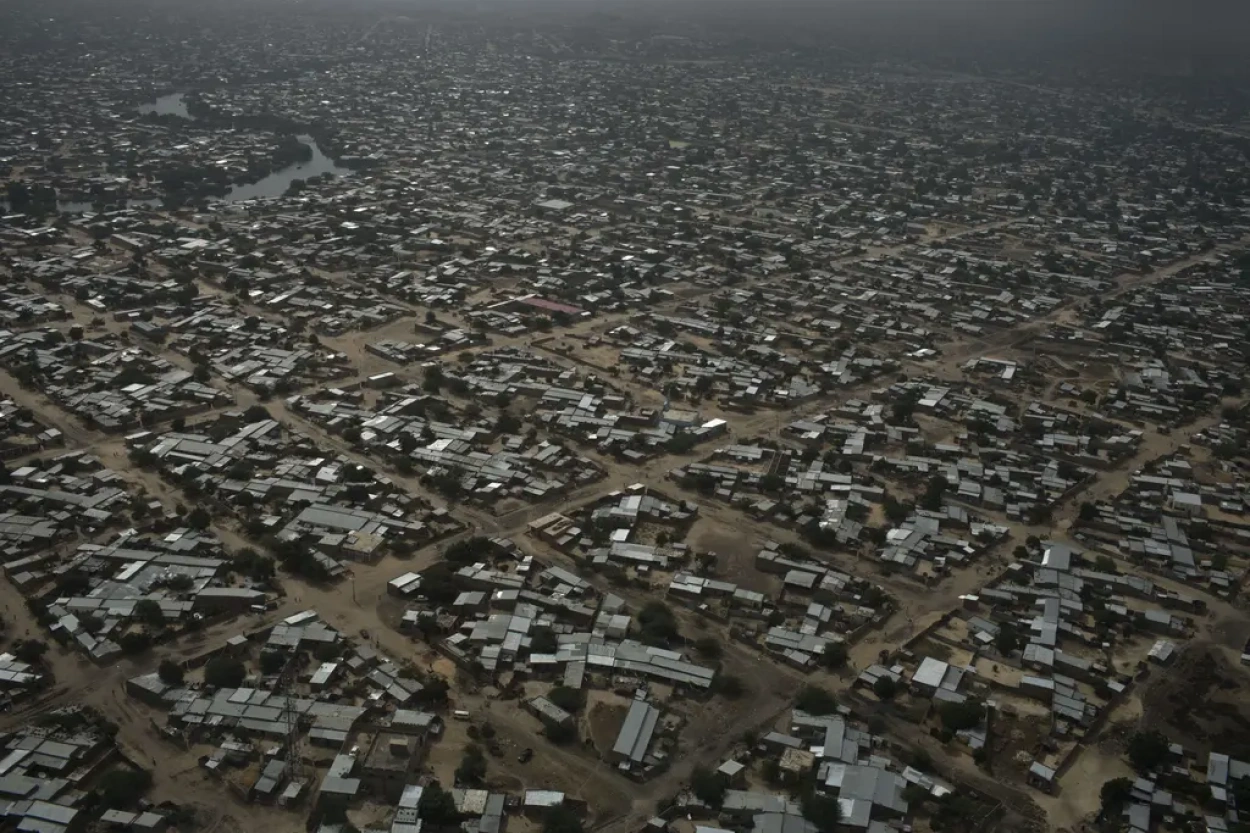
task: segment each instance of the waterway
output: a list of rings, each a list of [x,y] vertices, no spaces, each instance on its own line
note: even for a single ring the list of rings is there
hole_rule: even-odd
[[[234,186],[223,199],[228,202],[237,202],[251,199],[281,197],[296,179],[307,179],[329,173],[338,176],[344,176],[351,173],[350,169],[340,167],[327,157],[311,136],[301,135],[296,138],[311,149],[312,155],[309,160],[289,165],[253,183]],[[175,116],[186,119],[195,120],[186,107],[185,93],[175,92],[159,97],[151,102],[139,106],[138,111],[143,114],[152,113]]]
[[[252,199],[282,196],[294,180],[299,179],[305,180],[328,173],[337,176],[349,175],[352,170],[336,165],[333,160],[325,155],[311,136],[301,135],[296,138],[311,149],[312,155],[309,160],[291,164],[253,183],[233,187],[224,199],[229,202],[236,202]]]
[[[233,186],[223,199],[227,202],[238,202],[252,199],[282,197],[295,179],[307,179],[329,173],[338,176],[346,176],[352,173],[350,169],[339,166],[323,152],[311,136],[301,135],[296,138],[311,149],[312,154],[309,160],[295,163],[273,172],[254,183]],[[152,113],[175,116],[194,121],[194,117],[188,111],[183,93],[176,92],[158,97],[154,101],[139,105],[137,109],[140,114]],[[58,211],[72,213],[87,213],[95,210],[90,202],[68,201],[58,201]],[[160,200],[129,200],[128,208],[160,208]],[[0,208],[4,208],[4,202],[0,199]]]

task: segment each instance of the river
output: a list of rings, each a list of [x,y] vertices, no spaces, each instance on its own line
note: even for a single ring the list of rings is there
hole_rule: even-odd
[[[271,173],[256,182],[235,186],[222,198],[227,202],[237,202],[252,199],[282,197],[295,179],[306,179],[328,173],[337,176],[345,176],[353,173],[350,169],[339,166],[323,152],[311,136],[301,135],[296,138],[311,149],[312,155],[309,160],[292,164]],[[195,120],[186,107],[184,93],[176,92],[158,97],[154,101],[139,105],[136,109],[142,114],[152,113],[176,116],[184,119]],[[83,213],[95,210],[90,202],[68,201],[58,201],[58,210],[71,213]],[[158,208],[161,204],[161,200],[129,200],[128,206],[134,208]]]
[[[306,179],[328,173],[337,176],[343,176],[351,173],[350,169],[341,167],[323,153],[312,137],[301,135],[296,138],[311,149],[312,155],[309,160],[289,165],[253,183],[236,186],[226,195],[225,200],[229,202],[236,202],[258,198],[279,197],[284,194],[292,182],[297,179]]]
[[[256,182],[233,186],[222,199],[227,202],[237,202],[254,199],[280,197],[284,195],[293,181],[297,179],[306,179],[328,173],[337,176],[346,176],[352,173],[351,169],[339,166],[323,152],[311,136],[301,135],[296,138],[311,149],[312,154],[309,160],[292,164],[271,173]],[[137,107],[137,111],[142,114],[152,113],[175,116],[190,120],[195,120],[187,109],[183,93],[170,93]],[[70,213],[86,213],[96,210],[90,202],[64,200],[57,203],[58,211]],[[161,200],[128,200],[127,207],[136,208],[160,208]],[[6,202],[0,198],[0,210],[8,210]]]
[[[223,198],[228,202],[237,202],[251,199],[281,197],[295,179],[307,179],[327,173],[342,177],[351,173],[350,169],[340,167],[327,157],[311,136],[301,135],[296,138],[311,149],[312,155],[308,161],[291,164],[268,175],[253,183],[234,186]],[[138,111],[143,114],[153,113],[195,120],[187,108],[183,93],[176,92],[159,97],[153,101],[139,106]]]

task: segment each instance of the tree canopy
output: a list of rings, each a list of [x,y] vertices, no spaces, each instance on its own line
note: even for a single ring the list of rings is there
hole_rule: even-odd
[[[695,796],[705,804],[713,808],[719,809],[723,803],[725,794],[729,786],[728,779],[723,773],[711,771],[705,768],[699,768],[694,770],[691,776],[691,789]]]
[[[1137,732],[1130,738],[1128,745],[1128,757],[1133,766],[1140,771],[1153,771],[1163,764],[1167,758],[1169,751],[1169,744],[1167,738],[1157,731]]]
[[[1100,791],[1101,807],[1104,815],[1115,816],[1130,798],[1132,790],[1132,780],[1122,777],[1109,780],[1104,783]]]
[[[985,708],[983,704],[974,700],[968,700],[963,702],[945,702],[939,708],[939,713],[943,726],[950,731],[954,732],[973,729],[980,725],[985,715]]]
[[[872,688],[877,697],[883,701],[887,701],[891,700],[896,696],[898,688],[898,684],[896,680],[887,674],[883,674],[874,681]]]
[[[125,808],[137,803],[151,786],[152,776],[148,771],[140,769],[115,769],[106,773],[100,780],[97,788],[103,805],[111,809]]]
[[[425,787],[418,804],[418,810],[420,818],[429,824],[440,827],[454,825],[459,819],[454,799],[450,791],[444,790],[438,781],[433,781]]]
[[[532,631],[531,638],[530,649],[531,653],[546,654],[552,654],[556,652],[558,648],[558,640],[556,634],[550,627],[544,626],[539,626]]]
[[[246,671],[242,663],[238,660],[230,657],[218,656],[209,660],[205,668],[204,680],[207,685],[224,688],[237,688],[241,686],[246,676]]]
[[[178,686],[182,685],[185,676],[181,665],[169,659],[162,660],[158,668],[158,675],[161,681],[168,685],[174,686]]]
[[[465,749],[460,763],[455,772],[455,779],[458,784],[469,786],[478,786],[484,782],[487,769],[487,761],[480,747],[475,744],[469,744]]]
[[[640,610],[637,617],[640,629],[640,638],[643,643],[655,646],[661,646],[671,644],[678,636],[678,627],[676,619],[672,611],[664,603],[657,601],[651,601]]]
[[[548,693],[547,698],[558,707],[570,713],[576,713],[582,709],[586,699],[584,691],[565,686],[558,686]]]
[[[544,816],[542,833],[584,833],[584,829],[581,821],[577,814],[570,808],[564,805],[559,805],[549,809]]]
[[[827,690],[813,685],[806,685],[800,690],[795,704],[798,709],[813,715],[826,715],[835,712],[837,708],[837,701],[833,694]]]
[[[153,626],[163,625],[164,617],[160,603],[153,599],[142,599],[135,603],[134,612],[135,618],[144,623]]]

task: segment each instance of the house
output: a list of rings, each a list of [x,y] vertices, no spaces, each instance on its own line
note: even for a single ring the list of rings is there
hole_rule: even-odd
[[[903,791],[907,785],[901,775],[873,766],[836,764],[829,764],[824,782],[827,788],[836,792],[841,812],[841,824],[856,828],[868,828],[872,821],[901,817],[907,814],[908,803],[903,797]]]
[[[413,778],[421,759],[422,742],[419,738],[409,735],[398,735],[387,733],[377,733],[362,765],[362,786],[372,794],[391,802],[398,802],[405,788]]]
[[[657,727],[661,714],[658,709],[641,699],[635,699],[631,705],[613,746],[612,757],[624,769],[639,767],[643,764]]]

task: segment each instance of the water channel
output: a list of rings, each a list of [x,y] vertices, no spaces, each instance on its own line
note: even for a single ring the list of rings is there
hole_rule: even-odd
[[[311,136],[301,135],[296,138],[310,148],[312,156],[309,160],[291,164],[272,173],[253,183],[234,186],[223,199],[228,202],[237,202],[250,199],[279,197],[284,194],[295,179],[307,179],[329,173],[338,176],[351,174],[350,169],[340,167],[327,157]],[[195,120],[187,108],[183,93],[176,92],[159,97],[152,102],[139,106],[139,112],[175,116],[186,119]]]
[[[291,164],[269,174],[256,182],[233,186],[223,199],[227,202],[237,202],[251,199],[281,197],[296,179],[307,179],[329,173],[338,176],[350,175],[351,170],[338,165],[324,153],[311,136],[301,135],[296,138],[310,148],[312,155],[308,160]],[[154,113],[194,120],[187,108],[183,93],[171,93],[139,106],[137,110],[142,114]],[[72,213],[83,213],[95,210],[91,202],[67,201],[58,201],[58,211]],[[158,208],[161,204],[161,200],[129,200],[127,206],[133,208],[143,207]],[[0,208],[7,208],[4,201],[0,199]]]

